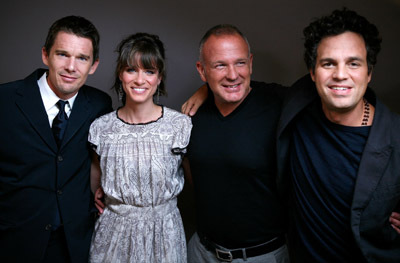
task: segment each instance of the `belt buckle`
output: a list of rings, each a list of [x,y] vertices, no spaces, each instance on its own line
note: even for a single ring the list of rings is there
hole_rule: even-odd
[[[216,253],[216,257],[220,260],[228,262],[231,262],[233,259],[233,257],[230,251],[221,250],[217,248],[215,248]]]

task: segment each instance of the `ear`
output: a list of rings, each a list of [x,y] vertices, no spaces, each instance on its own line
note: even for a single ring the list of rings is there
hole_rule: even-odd
[[[96,70],[99,64],[99,59],[97,59],[93,64],[90,69],[89,74],[93,74]]]
[[[45,65],[48,66],[48,55],[46,50],[45,47],[42,47],[42,60]]]
[[[157,86],[160,85],[160,84],[162,80],[162,77],[159,73],[158,78]]]
[[[371,81],[373,69],[372,68],[368,75],[368,83]]]
[[[314,70],[313,69],[309,69],[309,72],[311,77],[314,82],[315,82],[315,77]]]
[[[205,71],[205,69],[203,65],[200,61],[197,61],[196,66],[197,70],[199,73],[202,80],[202,81],[207,82]]]

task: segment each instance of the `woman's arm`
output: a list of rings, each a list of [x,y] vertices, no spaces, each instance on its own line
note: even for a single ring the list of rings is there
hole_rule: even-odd
[[[105,205],[104,204],[104,195],[103,188],[102,190],[100,179],[101,181],[101,172],[99,156],[92,150],[91,153],[91,161],[92,159],[91,166],[90,178],[91,184],[91,189],[94,194],[95,205],[98,210],[99,210],[99,214],[103,213]]]

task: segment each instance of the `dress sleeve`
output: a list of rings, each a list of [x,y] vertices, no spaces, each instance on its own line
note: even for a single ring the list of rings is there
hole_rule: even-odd
[[[180,117],[176,119],[176,124],[175,122],[174,127],[176,127],[176,134],[173,140],[172,147],[172,153],[177,154],[182,154],[182,155],[186,153],[186,149],[189,143],[190,139],[190,135],[192,127],[191,118],[185,115],[180,115]]]
[[[89,130],[88,141],[94,151],[98,154],[99,154],[99,119],[96,119],[91,125]]]

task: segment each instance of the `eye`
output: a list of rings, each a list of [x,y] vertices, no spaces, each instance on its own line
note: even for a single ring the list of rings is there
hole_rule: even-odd
[[[88,59],[87,57],[78,57],[78,60],[85,62],[89,60]]]
[[[56,53],[56,55],[61,57],[65,57],[68,56],[64,53]]]
[[[356,68],[360,66],[360,63],[358,62],[351,62],[350,65],[351,68]]]
[[[240,61],[235,64],[238,66],[243,66],[247,64],[246,61]]]
[[[225,68],[225,64],[216,64],[215,67],[217,69],[221,69]]]
[[[322,67],[325,68],[329,68],[333,67],[333,63],[329,62],[324,62],[323,64],[322,62]]]
[[[136,71],[134,68],[131,68],[127,67],[125,71],[129,73],[132,73]]]
[[[147,70],[145,71],[147,75],[153,75],[157,73],[157,71],[155,70]]]

